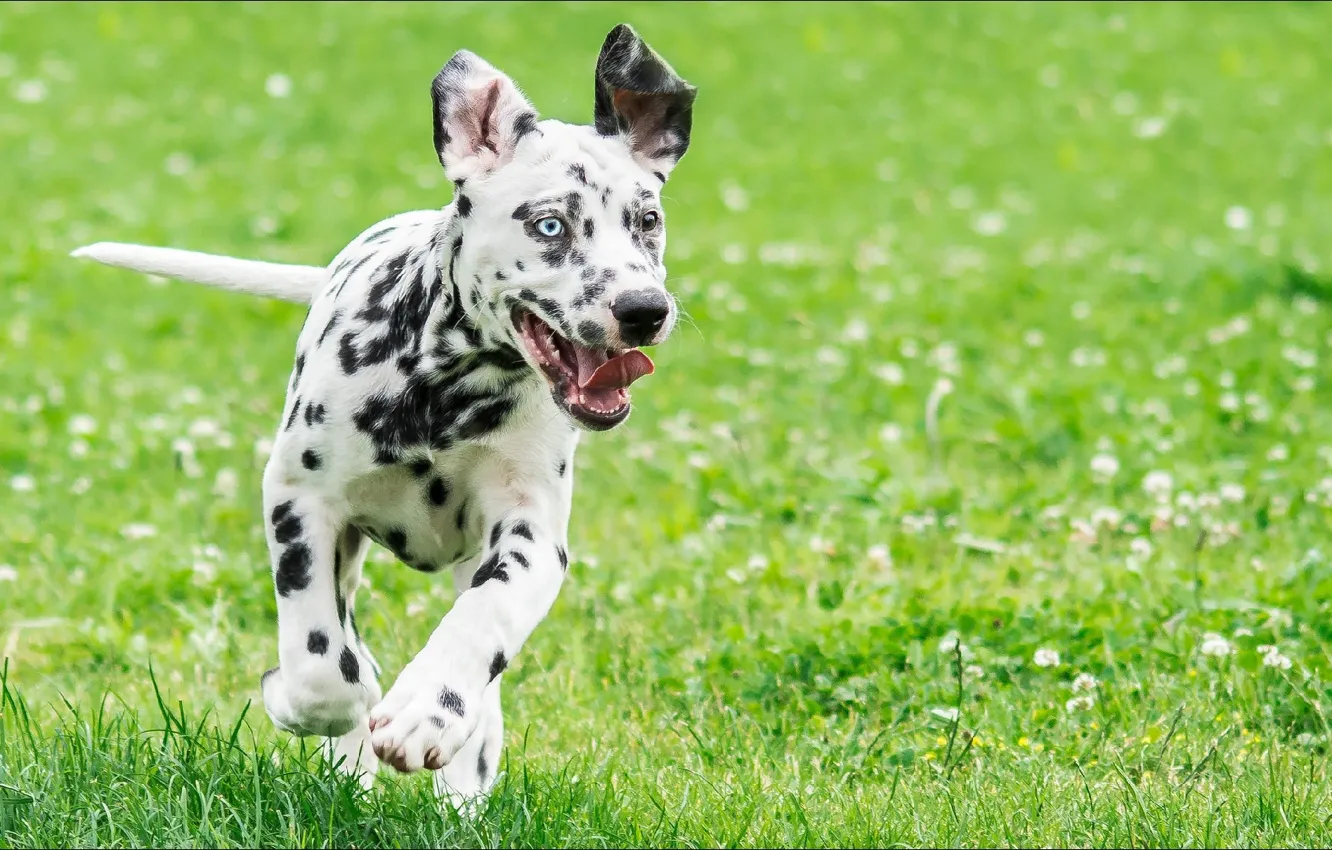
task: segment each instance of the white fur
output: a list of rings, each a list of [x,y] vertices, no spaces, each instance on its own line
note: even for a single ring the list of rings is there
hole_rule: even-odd
[[[110,266],[216,287],[221,289],[304,304],[310,303],[318,289],[327,278],[327,268],[249,260],[178,249],[113,242],[100,242],[79,248],[70,253],[72,257],[92,260]]]

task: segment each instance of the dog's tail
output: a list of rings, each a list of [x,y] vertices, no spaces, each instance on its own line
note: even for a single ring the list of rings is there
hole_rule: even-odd
[[[321,267],[265,262],[177,249],[111,242],[100,242],[71,251],[73,257],[91,259],[103,264],[239,292],[309,305],[328,278],[328,269]]]

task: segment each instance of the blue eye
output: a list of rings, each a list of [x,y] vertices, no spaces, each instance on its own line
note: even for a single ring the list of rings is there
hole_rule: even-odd
[[[552,216],[540,219],[534,225],[538,233],[546,237],[552,238],[562,236],[565,230],[565,227],[562,221],[558,218]]]

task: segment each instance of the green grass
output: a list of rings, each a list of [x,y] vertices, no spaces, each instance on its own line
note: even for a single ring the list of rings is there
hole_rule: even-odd
[[[1325,846],[1332,841],[1328,711],[1332,704],[1332,384],[1332,107],[1325,68],[1332,18],[1325,4],[258,4],[6,4],[0,7],[0,583],[0,643],[7,668],[0,718],[0,846],[887,846]],[[81,243],[112,238],[319,264],[375,219],[449,201],[430,142],[428,82],[453,51],[467,46],[513,76],[546,116],[589,121],[592,60],[607,29],[627,19],[700,90],[693,147],[667,188],[672,282],[691,318],[660,352],[627,427],[583,441],[571,534],[574,563],[561,598],[507,675],[505,776],[476,822],[439,812],[425,776],[388,776],[369,794],[333,777],[301,742],[277,735],[258,706],[258,676],[274,662],[274,601],[259,518],[262,441],[276,429],[302,309],[75,263],[65,253]],[[448,607],[448,585],[373,555],[358,619],[391,681]],[[288,98],[265,94],[271,74],[290,79]]]

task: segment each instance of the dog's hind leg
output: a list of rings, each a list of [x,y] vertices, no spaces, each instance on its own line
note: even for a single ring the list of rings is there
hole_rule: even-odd
[[[284,483],[280,460],[276,452],[265,475],[264,494],[267,533],[277,597],[279,666],[265,674],[261,682],[266,711],[277,726],[293,734],[338,737],[351,732],[364,723],[369,708],[378,702],[381,694],[371,661],[363,654],[355,635],[344,590],[340,585],[344,549],[352,532],[341,517],[335,516],[334,507],[316,493]],[[362,555],[363,544],[356,531],[355,546]]]
[[[503,722],[500,693],[501,678],[494,679],[483,694],[482,715],[475,730],[451,761],[435,774],[434,783],[436,793],[453,808],[464,814],[474,814],[497,779],[503,736]]]

